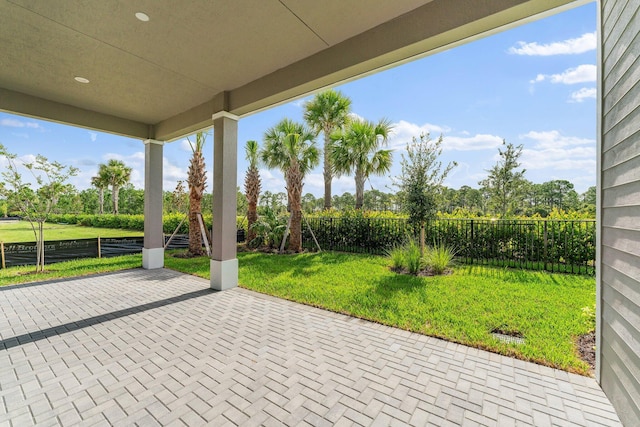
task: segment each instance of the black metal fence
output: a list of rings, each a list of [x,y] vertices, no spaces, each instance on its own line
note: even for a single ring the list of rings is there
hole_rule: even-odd
[[[595,220],[512,220],[469,219],[437,219],[426,223],[425,232],[427,244],[441,244],[454,248],[458,260],[470,264],[484,264],[563,272],[593,274],[595,270]],[[306,218],[322,249],[373,254],[384,254],[386,250],[418,236],[418,232],[404,219],[354,217],[322,218]],[[303,246],[314,250],[315,244],[307,227],[303,227]]]

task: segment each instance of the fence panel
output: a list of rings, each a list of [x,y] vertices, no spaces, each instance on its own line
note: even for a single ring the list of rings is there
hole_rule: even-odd
[[[543,220],[437,219],[425,224],[425,237],[428,245],[443,244],[456,250],[458,260],[466,263],[516,267],[561,272],[595,274],[595,220]],[[350,217],[318,217],[307,219],[322,249],[373,254],[383,254],[390,248],[418,235],[405,219]],[[303,246],[312,250],[316,247],[306,225],[303,230]]]

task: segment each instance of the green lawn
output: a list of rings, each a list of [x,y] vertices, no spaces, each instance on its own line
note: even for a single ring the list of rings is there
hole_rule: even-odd
[[[45,223],[45,230],[44,232],[45,240],[65,240],[102,237],[121,237],[142,236],[144,232],[119,229],[100,228],[86,227],[78,225],[69,225]],[[23,242],[35,242],[34,233],[28,221],[10,222],[0,221],[0,240],[6,243]]]
[[[375,256],[325,252],[316,254],[280,255],[247,252],[238,254],[240,285],[248,289],[409,330],[586,375],[590,368],[577,356],[574,338],[587,332],[594,326],[583,316],[582,307],[593,307],[595,300],[595,281],[593,277],[474,266],[457,266],[453,275],[434,277],[417,277],[398,275],[388,270],[386,258]],[[27,274],[34,270],[34,266],[0,269],[0,286],[140,267],[142,255],[130,255],[115,258],[87,259],[47,265],[48,273],[41,275]],[[193,259],[175,258],[168,254],[165,259],[166,267],[209,279],[209,259],[205,257]],[[490,332],[495,329],[520,332],[526,340],[524,345],[505,344],[492,337]]]
[[[575,337],[588,332],[592,327],[582,313],[582,307],[593,306],[595,299],[595,280],[591,277],[473,266],[458,266],[453,275],[434,277],[417,277],[398,275],[388,270],[388,260],[378,256],[324,252],[317,254],[285,255],[271,255],[259,253],[239,253],[239,283],[245,288],[299,302],[472,346],[582,374],[588,374],[589,366],[578,358],[574,342]],[[186,259],[166,256],[166,267],[209,278],[209,262],[208,258]],[[495,329],[520,332],[526,340],[524,345],[501,343],[489,333]]]
[[[141,267],[142,263],[142,255],[139,254],[105,258],[91,258],[68,261],[52,264],[45,265],[45,273],[34,273],[36,266],[22,266],[12,267],[5,269],[0,269],[0,286],[11,285],[62,278],[81,276],[92,274],[109,272]]]

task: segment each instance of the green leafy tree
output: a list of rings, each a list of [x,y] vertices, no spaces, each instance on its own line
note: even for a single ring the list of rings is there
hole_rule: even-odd
[[[7,169],[1,173],[6,185],[0,189],[3,196],[11,197],[23,216],[31,225],[36,241],[36,271],[42,272],[44,268],[45,253],[44,238],[44,224],[58,202],[60,195],[67,191],[65,183],[70,177],[77,175],[77,169],[71,166],[67,167],[58,162],[49,162],[43,155],[37,155],[34,162],[23,163],[24,168],[28,170],[38,187],[36,191],[32,189],[30,183],[25,182],[19,170],[17,159],[17,155],[8,152],[4,146],[0,143],[0,155],[7,159]]]
[[[111,187],[111,192],[113,207],[113,213],[118,216],[119,210],[119,192],[120,188],[128,183],[131,176],[132,168],[128,167],[122,161],[114,159],[110,159],[107,164],[100,164],[97,177],[99,177],[98,182],[104,178]],[[96,182],[92,184],[96,187]]]
[[[267,167],[280,169],[284,174],[290,212],[290,232],[289,249],[295,252],[302,252],[302,236],[301,229],[302,217],[301,198],[304,178],[308,172],[318,165],[320,153],[315,144],[315,135],[305,126],[285,118],[272,128],[268,129],[264,136],[264,144],[261,154],[261,159]]]
[[[338,210],[345,210],[354,209],[355,205],[355,196],[349,192],[346,192],[341,195],[337,195],[333,196],[333,207]]]
[[[502,217],[506,217],[514,213],[522,204],[525,181],[524,176],[525,170],[517,170],[520,166],[518,160],[522,153],[523,145],[515,146],[511,143],[507,144],[504,140],[503,145],[505,149],[498,149],[500,158],[496,164],[492,168],[488,170],[489,174],[487,178],[479,182],[483,192],[487,195],[490,210],[498,214]]]
[[[330,89],[316,95],[312,100],[305,103],[305,109],[304,118],[309,126],[316,132],[316,137],[321,131],[324,136],[324,163],[323,167],[324,187],[324,209],[330,209],[332,201],[332,180],[334,172],[332,165],[332,160],[330,155],[331,135],[333,132],[345,125],[350,111],[351,100],[340,92]]]
[[[331,136],[332,141],[330,154],[334,170],[337,176],[345,174],[354,174],[356,190],[356,209],[361,209],[364,202],[364,185],[370,175],[384,175],[388,173],[392,164],[392,151],[380,148],[385,145],[392,128],[391,123],[387,119],[380,120],[377,124],[369,121],[358,119],[354,119],[349,121],[345,127],[335,132]]]
[[[257,210],[257,206],[260,194],[261,186],[261,180],[258,168],[260,161],[258,141],[248,140],[245,146],[245,157],[249,164],[245,177],[244,185],[247,208],[247,225],[248,229],[247,240],[249,242],[253,241],[256,237],[256,233],[253,227],[258,218]]]
[[[203,256],[203,243],[198,216],[201,212],[201,205],[203,196],[206,186],[206,167],[203,154],[203,149],[206,139],[206,134],[203,132],[197,132],[195,143],[189,140],[188,141],[192,150],[192,154],[188,171],[189,201],[189,242],[188,255],[195,256]]]
[[[439,136],[438,140],[433,141],[428,134],[421,134],[419,139],[414,137],[411,143],[407,144],[407,154],[402,156],[401,164],[402,170],[402,175],[396,178],[396,184],[404,195],[403,207],[408,214],[410,223],[420,228],[420,246],[421,256],[424,256],[425,240],[424,226],[427,220],[434,218],[437,211],[438,196],[442,191],[442,183],[456,163],[450,163],[443,169],[442,164],[438,159],[442,151],[443,136]]]

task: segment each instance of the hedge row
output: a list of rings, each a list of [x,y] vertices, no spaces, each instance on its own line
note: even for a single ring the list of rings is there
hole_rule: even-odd
[[[90,227],[122,229],[144,231],[144,215],[118,215],[108,214],[98,215],[76,214],[54,214],[49,217],[49,222],[71,224],[77,224]],[[181,222],[186,216],[182,214],[167,214],[163,216],[163,229],[164,233],[169,234],[173,233]],[[188,221],[184,220],[177,234],[188,234],[189,230]],[[203,215],[205,227],[210,230],[212,226],[212,215]],[[238,228],[243,228],[242,225],[246,228],[246,221],[243,216],[236,219],[236,224]]]

